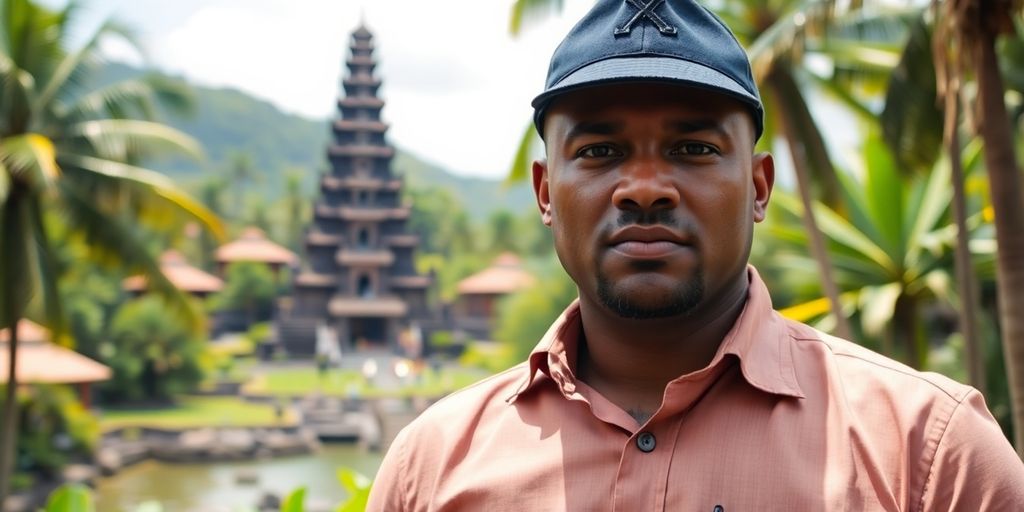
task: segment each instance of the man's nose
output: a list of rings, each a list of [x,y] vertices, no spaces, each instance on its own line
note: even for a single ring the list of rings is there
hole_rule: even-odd
[[[620,182],[612,195],[613,205],[622,210],[644,212],[674,209],[680,204],[680,193],[672,177],[670,169],[663,168],[664,164],[648,161],[641,161],[625,165],[622,169]]]

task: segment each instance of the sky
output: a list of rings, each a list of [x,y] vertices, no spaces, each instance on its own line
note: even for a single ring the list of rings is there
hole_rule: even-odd
[[[86,0],[78,17],[81,34],[111,18],[134,28],[145,50],[145,59],[159,69],[183,76],[196,84],[236,88],[272,103],[283,111],[323,120],[337,116],[336,104],[351,32],[364,20],[375,37],[378,76],[384,81],[380,93],[387,103],[382,115],[391,126],[388,135],[392,143],[460,174],[498,178],[506,174],[519,140],[531,117],[530,100],[542,90],[550,54],[575,22],[592,4],[592,0],[565,0],[564,13],[533,24],[516,39],[508,35],[509,0],[175,0]],[[120,41],[106,41],[101,48],[112,59],[141,63],[139,54]],[[67,0],[43,0],[46,5],[61,6]]]

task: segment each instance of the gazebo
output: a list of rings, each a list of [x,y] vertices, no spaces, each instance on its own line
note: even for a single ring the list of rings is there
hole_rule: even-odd
[[[239,238],[218,248],[215,254],[215,259],[218,265],[219,274],[223,276],[226,266],[235,262],[253,262],[267,264],[275,274],[275,279],[279,274],[281,267],[295,265],[298,260],[297,254],[280,245],[268,239],[263,231],[255,227],[249,227],[244,230]]]
[[[110,368],[76,352],[52,343],[49,339],[49,331],[36,323],[24,319],[18,322],[18,343],[17,366],[15,370],[17,382],[24,384],[71,384],[77,386],[80,400],[87,409],[90,405],[90,391],[89,387],[91,383],[109,380],[113,374]],[[9,353],[10,329],[2,329],[0,333],[0,384],[6,384],[10,366]]]
[[[219,278],[189,264],[185,260],[184,256],[173,250],[168,250],[160,257],[160,267],[162,272],[175,287],[190,294],[201,297],[220,291],[223,287],[223,281]],[[148,284],[144,276],[133,276],[124,280],[122,289],[134,293],[142,293],[147,289]]]
[[[509,253],[501,253],[491,266],[460,281],[457,286],[458,298],[456,302],[454,320],[456,328],[478,339],[490,339],[492,333],[496,301],[502,297],[529,287],[535,283],[534,276],[522,268],[520,259],[516,255]]]

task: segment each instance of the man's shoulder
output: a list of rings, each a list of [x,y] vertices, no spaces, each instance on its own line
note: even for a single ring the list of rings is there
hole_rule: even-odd
[[[525,382],[530,365],[524,362],[458,390],[442,398],[423,411],[405,430],[412,431],[441,427],[448,430],[462,426],[469,427],[473,424],[485,421],[492,412],[508,406],[510,400]]]
[[[912,390],[925,395],[931,395],[933,399],[960,403],[975,389],[938,373],[918,370],[856,343],[828,334],[802,323],[785,319],[788,335],[797,349],[807,349],[809,355],[821,352],[832,365],[829,369],[838,373],[838,377],[851,386],[874,392],[888,392],[899,394]]]

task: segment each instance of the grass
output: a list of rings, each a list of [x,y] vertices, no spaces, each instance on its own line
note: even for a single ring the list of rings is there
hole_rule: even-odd
[[[207,427],[247,427],[291,425],[295,423],[294,415],[286,410],[283,418],[279,420],[272,405],[250,403],[236,397],[181,397],[174,406],[157,406],[145,408],[117,409],[104,410],[100,417],[100,426],[103,431],[126,427],[144,427],[176,429]]]
[[[439,397],[466,386],[486,376],[486,373],[472,369],[446,369],[440,372],[435,372],[428,368],[423,370],[418,379],[410,378],[397,387],[382,388],[367,383],[361,373],[355,370],[329,370],[322,378],[316,368],[291,368],[271,370],[255,378],[244,387],[245,391],[252,393],[277,395],[282,396],[318,393],[325,395],[342,396],[354,395],[367,398],[384,397],[401,397],[414,396]]]

